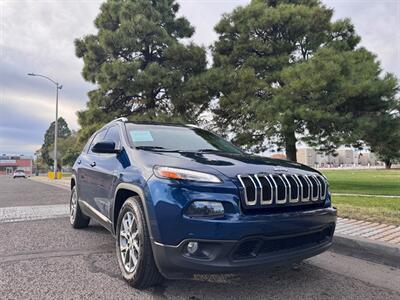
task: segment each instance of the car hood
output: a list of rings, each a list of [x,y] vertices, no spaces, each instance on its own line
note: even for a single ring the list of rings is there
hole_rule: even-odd
[[[297,163],[282,160],[247,154],[213,153],[183,152],[157,152],[143,151],[144,161],[152,161],[153,164],[192,169],[200,171],[208,171],[213,170],[223,174],[228,177],[235,177],[240,174],[249,174],[264,173],[273,174],[275,173],[302,174],[319,172],[307,166]]]

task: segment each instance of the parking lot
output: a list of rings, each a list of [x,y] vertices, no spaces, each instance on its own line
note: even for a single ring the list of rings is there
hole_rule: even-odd
[[[72,230],[66,217],[54,212],[68,204],[69,194],[67,190],[37,182],[23,179],[14,180],[9,177],[1,176],[0,182],[0,298],[11,299],[51,299],[58,298],[79,299],[84,298],[119,299],[227,299],[394,299],[400,299],[400,270],[350,257],[328,252],[308,260],[299,266],[282,268],[267,272],[251,272],[246,274],[198,275],[192,280],[165,281],[161,286],[142,291],[131,288],[121,279],[114,253],[114,239],[106,230],[95,224],[84,230]],[[26,212],[44,206],[46,214],[33,221]],[[16,213],[10,218],[10,210]],[[16,206],[20,209],[9,209]]]

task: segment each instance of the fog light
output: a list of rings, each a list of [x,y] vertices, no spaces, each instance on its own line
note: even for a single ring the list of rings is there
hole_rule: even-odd
[[[223,216],[224,214],[224,208],[221,202],[213,201],[195,201],[187,208],[186,215],[190,217],[212,217]]]
[[[187,250],[189,254],[194,254],[198,249],[198,242],[189,242],[187,245]]]

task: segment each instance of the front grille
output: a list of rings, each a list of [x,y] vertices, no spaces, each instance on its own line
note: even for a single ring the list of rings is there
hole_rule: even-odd
[[[264,255],[270,255],[278,252],[294,250],[300,248],[304,249],[331,241],[334,229],[333,224],[318,231],[293,236],[273,237],[257,237],[245,240],[240,243],[233,252],[233,259],[238,260],[252,258]]]
[[[315,174],[311,175],[291,174],[253,174],[251,175],[237,175],[238,179],[241,185],[242,197],[242,204],[245,209],[258,209],[276,207],[286,207],[304,205],[310,205],[317,206],[325,201],[327,194],[328,186],[326,181],[321,175]]]

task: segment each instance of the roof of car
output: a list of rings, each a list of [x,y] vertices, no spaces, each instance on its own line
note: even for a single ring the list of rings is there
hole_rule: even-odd
[[[164,122],[148,121],[127,121],[129,122],[124,122],[126,123],[142,125],[154,125],[167,126],[171,126],[188,127],[192,127],[196,125],[183,124],[181,123]]]
[[[130,124],[147,125],[151,125],[170,126],[189,127],[197,127],[196,125],[190,124],[186,124],[169,122],[149,121],[130,121],[126,118],[125,117],[121,117],[111,121],[107,124],[104,126],[107,126],[113,124],[117,122],[130,123]]]

